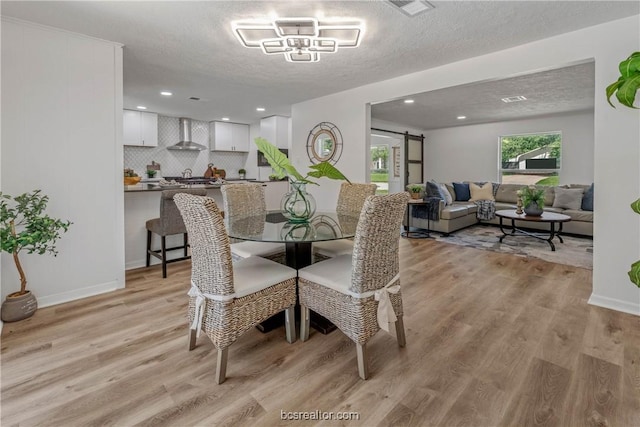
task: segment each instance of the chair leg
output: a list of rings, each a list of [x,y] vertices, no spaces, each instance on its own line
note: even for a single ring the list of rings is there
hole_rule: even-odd
[[[185,257],[188,256],[188,250],[187,252],[188,246],[188,237],[187,233],[184,233],[183,236],[184,254]]]
[[[396,321],[395,324],[396,334],[397,340],[399,347],[405,347],[406,345],[406,340],[404,327],[403,322],[403,318],[402,316],[398,316]]]
[[[301,304],[300,309],[301,315],[300,334],[300,338],[302,342],[308,340],[309,336],[310,320],[310,316],[309,309]]]
[[[291,344],[296,341],[295,315],[295,306],[291,306],[285,310],[285,322],[286,336],[287,342]]]
[[[166,237],[162,235],[161,240],[161,245],[162,265],[162,277],[165,278],[167,277],[167,273],[166,252]]]
[[[197,331],[193,329],[189,328],[189,351],[193,350],[196,347]]]
[[[216,384],[221,384],[225,381],[226,377],[226,373],[228,353],[228,347],[224,349],[218,349],[217,352],[216,380]]]
[[[152,236],[152,232],[149,230],[147,230],[147,240],[146,263],[146,267],[149,267],[150,265],[150,255]]]
[[[366,350],[366,344],[360,344],[356,343],[357,357],[359,376],[365,381],[368,377],[369,373],[368,360]]]

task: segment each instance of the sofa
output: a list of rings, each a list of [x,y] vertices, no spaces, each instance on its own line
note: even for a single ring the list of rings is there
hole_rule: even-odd
[[[446,200],[440,200],[438,214],[439,219],[436,221],[414,216],[413,212],[409,214],[409,225],[405,217],[404,225],[438,232],[447,235],[463,228],[479,223],[499,224],[500,219],[496,217],[490,220],[478,220],[477,215],[478,206],[472,201],[456,200],[456,193],[453,183],[444,183],[443,190],[445,187],[452,199],[452,204],[447,204]],[[580,209],[571,209],[564,207],[553,207],[557,188],[560,188],[559,194],[566,194],[565,189],[573,189],[578,193],[577,189],[582,189],[583,197],[591,190],[591,207],[592,203],[593,185],[572,184],[555,187],[543,186],[535,186],[545,192],[544,211],[560,213],[570,216],[572,221],[563,224],[563,233],[567,233],[593,237],[593,211],[584,209],[586,201],[583,199]],[[493,194],[496,210],[511,209],[515,210],[518,196],[517,191],[523,188],[523,184],[493,184]],[[530,222],[525,224],[527,228],[548,230],[549,225],[545,223],[534,223]],[[425,185],[420,197],[427,195]],[[505,220],[504,225],[510,227],[510,221]],[[523,222],[516,224],[525,227]]]

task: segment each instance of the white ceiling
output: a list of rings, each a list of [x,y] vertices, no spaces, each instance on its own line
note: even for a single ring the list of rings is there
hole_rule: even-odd
[[[594,106],[595,67],[593,61],[582,64],[509,78],[454,87],[412,95],[401,99],[373,105],[371,109],[371,117],[423,130],[536,117],[561,114],[578,111],[592,110]],[[526,101],[508,103],[502,102],[503,97],[525,96]],[[405,104],[404,99],[413,99],[415,103]],[[457,116],[466,116],[465,120],[458,120]]]
[[[276,114],[289,115],[291,104],[366,84],[503,49],[565,32],[640,13],[639,2],[531,1],[432,1],[436,8],[411,19],[382,1],[212,1],[205,2],[169,1],[162,2],[102,1],[1,1],[3,14],[124,44],[124,108],[146,105],[148,110],[171,116],[185,116],[202,120],[218,120],[225,115],[237,122],[252,123],[264,116]],[[334,54],[323,54],[319,63],[295,64],[286,62],[281,55],[267,56],[258,50],[243,48],[231,33],[230,24],[232,20],[264,18],[270,14],[286,17],[314,16],[360,18],[366,22],[366,30],[360,48],[344,49]],[[160,90],[171,90],[175,95],[169,98],[159,96]],[[257,106],[267,107],[266,113],[255,112]],[[187,100],[193,96],[202,98],[200,102]]]

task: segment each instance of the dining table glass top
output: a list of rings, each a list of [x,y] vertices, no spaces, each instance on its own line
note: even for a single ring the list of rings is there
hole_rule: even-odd
[[[354,237],[358,221],[359,215],[347,214],[332,212],[316,212],[308,222],[289,222],[280,211],[270,211],[260,215],[228,218],[228,235],[232,238],[255,241],[290,243],[307,243],[336,240]]]

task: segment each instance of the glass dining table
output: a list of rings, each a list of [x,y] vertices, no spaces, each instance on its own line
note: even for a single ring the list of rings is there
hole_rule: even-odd
[[[258,215],[228,218],[227,222],[228,234],[230,238],[253,241],[285,243],[284,259],[274,259],[297,270],[312,264],[314,260],[313,249],[313,243],[318,242],[351,238],[355,236],[359,215],[354,215],[332,212],[317,212],[306,222],[291,222],[279,211],[271,211]],[[323,333],[327,333],[335,329],[334,325],[324,318],[314,313],[311,318],[311,326]],[[285,323],[279,319],[284,316],[275,316],[257,326],[261,331],[266,332]]]

